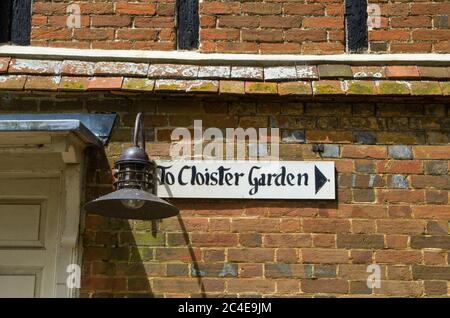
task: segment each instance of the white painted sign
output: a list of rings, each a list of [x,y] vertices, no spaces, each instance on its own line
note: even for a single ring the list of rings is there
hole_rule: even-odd
[[[158,196],[168,198],[209,198],[268,199],[335,199],[335,171],[334,162],[283,161],[279,162],[263,161],[222,161],[157,161],[158,167],[158,185],[157,190]]]

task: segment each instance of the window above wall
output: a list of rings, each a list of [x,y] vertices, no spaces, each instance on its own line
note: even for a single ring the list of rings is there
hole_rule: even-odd
[[[31,0],[0,0],[0,44],[7,43],[18,45],[30,45],[31,23]]]
[[[193,50],[198,48],[199,44],[199,19],[198,0],[178,0],[176,8],[177,12],[177,48],[180,50]]]
[[[368,45],[367,7],[367,0],[345,0],[345,24],[346,42],[346,46],[347,52],[352,53],[362,53],[367,51]]]

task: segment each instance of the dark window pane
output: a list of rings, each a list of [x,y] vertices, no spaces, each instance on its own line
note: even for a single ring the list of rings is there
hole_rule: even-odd
[[[347,48],[348,52],[357,53],[361,52],[367,49],[368,45],[367,11],[367,0],[345,0],[345,15],[346,37]]]
[[[184,50],[194,49],[198,48],[199,30],[199,21],[198,4],[198,0],[177,0],[177,45],[178,49],[186,49]]]

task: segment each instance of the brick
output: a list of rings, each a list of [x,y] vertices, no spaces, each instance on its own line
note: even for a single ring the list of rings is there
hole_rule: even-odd
[[[285,143],[304,143],[305,141],[305,136],[304,131],[300,130],[283,130],[282,135],[282,142]]]
[[[239,277],[246,278],[258,277],[262,277],[263,275],[263,264],[239,264]]]
[[[277,263],[275,264],[264,264],[264,272],[266,278],[312,278],[312,265],[295,264],[291,264]]]
[[[358,132],[353,132],[353,142],[357,144],[376,144],[377,140],[377,138],[375,134],[371,132],[361,131],[356,131]]]
[[[317,263],[330,264],[343,263],[347,263],[349,259],[348,253],[346,250],[338,249],[302,249],[301,252],[302,261],[305,263]]]
[[[446,253],[439,251],[424,251],[424,264],[429,265],[441,265],[446,264]]]
[[[342,157],[353,158],[368,158],[381,159],[387,157],[387,151],[386,147],[382,146],[376,146],[354,145],[344,145],[342,151]]]
[[[433,205],[424,205],[420,206],[414,206],[413,209],[413,214],[415,218],[422,218],[443,219],[449,219],[450,217],[450,210],[447,206]]]
[[[231,71],[231,78],[234,79],[259,80],[263,80],[264,78],[264,68],[262,67],[232,66]]]
[[[386,235],[385,240],[385,244],[386,248],[391,249],[404,249],[408,247],[409,236],[405,235]]]
[[[384,78],[385,76],[385,67],[369,66],[371,67],[365,66],[352,66],[351,68],[353,73],[353,77],[355,78],[364,79],[375,79]]]
[[[313,91],[314,95],[341,95],[345,94],[345,88],[343,84],[343,82],[337,81],[325,80],[322,80],[318,81],[313,81],[312,83]]]
[[[221,94],[245,94],[245,83],[241,81],[229,81],[221,80],[219,84],[219,90]]]
[[[448,71],[446,68],[442,67],[422,66],[418,66],[419,73],[422,79],[445,79],[449,77]]]
[[[277,293],[287,294],[298,293],[300,288],[300,285],[298,280],[286,279],[279,279],[281,280],[277,280],[276,285]]]
[[[228,262],[247,262],[251,259],[253,263],[262,263],[274,261],[274,250],[270,248],[230,248],[228,251]]]
[[[141,4],[123,3],[119,3],[117,4],[116,5],[116,12],[120,14],[139,15],[154,15],[156,12],[156,6],[153,4]]]
[[[317,278],[335,278],[337,275],[337,266],[335,265],[315,265],[314,267],[313,276]]]
[[[448,155],[450,152],[450,146],[414,146],[413,149],[414,158],[419,159],[448,159]]]
[[[351,67],[348,65],[343,65],[337,64],[335,65],[329,64],[325,65],[319,65],[318,68],[320,78],[351,78],[353,77],[353,73]]]
[[[156,292],[177,292],[181,291],[188,292],[200,292],[200,287],[198,283],[196,278],[155,278],[152,282],[152,290]]]
[[[356,294],[365,295],[372,294],[372,289],[371,289],[367,287],[367,283],[364,279],[364,281],[350,281],[349,284],[349,293],[352,294]]]
[[[86,91],[88,87],[89,81],[89,79],[85,77],[67,77],[63,76],[59,84],[58,90],[63,91]]]
[[[415,78],[420,76],[419,72],[416,66],[387,66],[386,69],[386,76],[389,78]]]
[[[448,281],[450,278],[450,267],[448,266],[431,266],[415,265],[412,267],[413,279],[432,280],[444,280]]]
[[[296,248],[278,248],[276,251],[276,261],[280,263],[297,263],[298,259],[298,255],[297,250]]]
[[[277,85],[276,83],[262,82],[245,82],[245,93],[248,94],[269,95],[277,94],[278,92]]]
[[[285,80],[296,79],[297,77],[297,72],[295,66],[275,66],[273,67],[265,67],[264,70],[264,79],[269,81],[272,80]]]
[[[375,235],[353,234],[337,234],[337,248],[358,248],[367,249],[384,248],[384,239],[382,235]]]
[[[343,17],[305,17],[303,20],[303,24],[302,24],[304,28],[309,28],[330,29],[342,29],[344,28],[344,24]]]
[[[398,296],[402,296],[419,297],[422,293],[422,286],[420,282],[398,281],[381,281],[381,286],[379,289],[377,288],[374,289],[375,294],[383,295]]]
[[[46,60],[18,59],[12,59],[9,65],[8,72],[12,74],[28,74],[51,75],[56,75],[60,74],[61,66],[61,61]]]
[[[219,27],[230,28],[256,28],[260,25],[259,21],[259,17],[251,16],[223,16],[219,18],[219,22],[218,23]]]
[[[88,76],[92,76],[94,73],[95,63],[82,61],[65,60],[62,64],[61,69],[61,74],[64,75],[69,75]]]
[[[228,233],[193,233],[191,236],[191,241],[193,246],[197,246],[208,247],[234,246],[238,243],[238,238],[236,234]]]
[[[227,280],[227,288],[228,292],[245,293],[253,293],[257,290],[262,293],[273,293],[275,290],[275,282],[272,280],[263,279],[255,278],[240,278],[238,279],[231,279]]]
[[[421,173],[423,172],[423,162],[418,160],[384,160],[378,161],[376,169],[378,173]]]
[[[263,243],[265,247],[276,247],[280,246],[287,247],[311,247],[311,236],[308,234],[265,234],[263,237]]]
[[[123,82],[122,85],[122,90],[127,91],[133,91],[137,92],[144,91],[150,92],[153,91],[155,81],[151,79],[135,78],[126,77]]]
[[[430,82],[420,81],[422,82],[416,81],[412,81],[411,84],[411,94],[414,95],[442,95],[442,92],[440,87],[438,83],[436,82]]]
[[[404,189],[408,188],[408,182],[406,178],[402,175],[393,175],[389,177],[389,183],[390,187],[400,189]]]
[[[351,258],[350,258],[354,264],[358,264],[362,263],[364,264],[373,262],[372,261],[372,251],[362,250],[352,250],[351,253]]]
[[[275,3],[266,3],[263,5],[257,2],[246,2],[242,4],[242,12],[245,13],[262,15],[277,14],[281,13],[281,4]]]
[[[241,233],[244,232],[255,232],[253,231],[262,232],[271,232],[279,230],[279,224],[278,220],[266,218],[267,219],[256,218],[251,219],[232,219],[232,231]]]
[[[230,76],[231,68],[228,66],[201,66],[199,67],[198,76],[200,78],[229,78]]]
[[[425,174],[434,175],[444,175],[448,174],[449,168],[448,162],[446,161],[438,161],[432,160],[434,161],[426,161],[425,164],[424,171],[425,169]]]
[[[378,94],[383,95],[410,95],[410,87],[409,83],[405,82],[397,81],[379,81],[378,88]]]
[[[151,64],[148,69],[148,77],[153,78],[196,78],[198,74],[198,66],[190,65],[163,64]]]
[[[395,146],[390,146],[388,147],[388,151],[389,157],[396,159],[412,159],[412,154],[411,147],[406,146],[402,145],[393,145]]]
[[[56,76],[29,76],[25,84],[25,89],[28,90],[35,90],[52,91],[56,91],[58,88],[61,78],[62,77]]]
[[[0,57],[0,73],[6,73],[8,69],[11,58],[7,57]]]
[[[162,80],[156,80],[155,82],[155,86],[154,90],[157,91],[164,91],[185,92],[187,88],[189,82],[184,80],[174,80],[176,79],[171,80],[171,79],[164,80],[160,79]]]
[[[154,258],[156,260],[161,262],[166,261],[189,262],[191,262],[193,257],[196,259],[199,259],[201,255],[199,250],[195,248],[194,249],[190,249],[183,247],[162,247],[160,248],[156,248]]]
[[[396,263],[401,264],[420,263],[422,260],[422,256],[420,251],[395,250],[387,250],[383,251],[375,251],[375,262],[380,263]]]
[[[350,233],[350,223],[348,220],[334,219],[303,219],[302,225],[304,232],[323,233]]]
[[[299,79],[318,79],[319,77],[318,71],[316,66],[300,65],[296,65],[297,77]]]
[[[431,204],[448,204],[448,191],[442,190],[431,190],[431,189],[426,191],[426,203]]]
[[[429,188],[446,189],[450,189],[450,177],[448,176],[430,175],[415,175],[411,177],[412,185],[415,188]]]
[[[96,16],[94,15],[91,19],[91,26],[98,27],[126,27],[131,25],[131,17],[130,17],[126,15],[100,15]]]
[[[148,64],[144,63],[134,63],[112,62],[99,62],[95,64],[94,75],[111,75],[134,76],[146,76],[148,72]]]
[[[308,4],[292,2],[286,2],[284,3],[283,4],[283,11],[285,14],[302,15],[323,15],[325,11],[325,8],[323,4],[318,4],[308,3]]]
[[[381,190],[381,193],[379,193],[379,202],[400,203],[418,203],[424,201],[424,191],[420,190],[408,189],[390,189],[388,190]]]
[[[293,95],[301,96],[304,95],[312,95],[312,91],[311,84],[308,82],[287,82],[285,83],[278,83],[278,94],[282,96]]]
[[[301,280],[301,290],[305,293],[311,293],[315,294],[320,293],[329,293],[344,294],[348,293],[348,281],[339,279],[320,279],[316,280]]]
[[[375,82],[371,81],[363,81],[359,80],[357,81],[348,81],[347,84],[347,94],[352,95],[372,95],[376,94],[376,91]]]
[[[89,80],[88,90],[120,90],[122,86],[123,78],[124,77],[94,77]]]
[[[283,36],[282,32],[279,32],[279,30],[245,30],[245,29],[241,31],[242,35],[242,40],[245,41],[249,41],[266,42],[270,43],[283,42]]]
[[[426,227],[426,222],[419,220],[377,220],[377,232],[387,234],[424,234]]]
[[[23,90],[25,83],[27,80],[27,76],[23,75],[0,75],[0,90]]]
[[[425,294],[429,296],[447,295],[447,282],[443,281],[425,281],[424,284],[425,284],[424,289],[425,287]]]
[[[420,249],[423,248],[437,248],[448,249],[450,245],[450,236],[412,236],[411,239],[411,247]]]
[[[202,93],[200,92],[207,93],[217,93],[219,90],[219,82],[217,81],[197,80],[193,81],[189,81],[187,84],[186,91],[189,92],[195,92]]]

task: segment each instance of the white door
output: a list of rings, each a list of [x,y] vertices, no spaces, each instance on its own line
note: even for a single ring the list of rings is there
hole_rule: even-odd
[[[0,177],[0,298],[9,297],[56,297],[56,261],[60,191],[59,178],[32,178]]]

